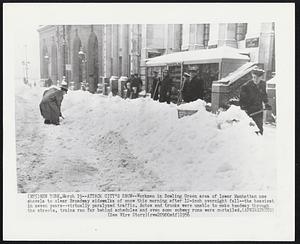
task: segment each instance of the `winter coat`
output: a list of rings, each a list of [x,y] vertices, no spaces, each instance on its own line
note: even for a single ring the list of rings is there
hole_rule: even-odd
[[[241,87],[240,98],[240,108],[244,110],[249,114],[256,112],[263,109],[263,102],[268,104],[268,99],[266,91],[266,82],[264,81],[259,81],[261,82],[257,85],[251,80],[245,84]]]
[[[159,85],[160,81],[158,77],[155,77],[154,76],[152,85],[151,90],[151,98],[153,98],[153,100],[158,100]]]
[[[131,79],[130,78],[131,89],[133,93],[132,98],[138,98],[138,95],[140,91],[140,87],[142,86],[142,80],[139,78],[135,77]],[[136,92],[133,91],[136,90]],[[134,89],[135,88],[137,89]]]
[[[56,88],[49,88],[51,89],[45,91],[41,102],[39,106],[40,106],[40,111],[45,120],[49,120],[51,122],[49,123],[58,124],[59,122],[59,117],[61,114],[61,103],[63,99],[63,91],[60,90]]]
[[[161,102],[165,102],[170,103],[171,92],[172,84],[172,79],[168,76],[165,76],[161,82],[160,87],[160,96],[159,101]]]
[[[184,101],[186,102],[190,102],[194,101],[198,99],[203,99],[204,87],[204,81],[196,77],[193,77],[190,82],[185,82],[184,86],[182,90],[182,96]]]
[[[131,90],[132,94],[131,93],[131,98],[138,98],[140,90],[140,88],[142,85],[143,84],[141,79],[136,77],[133,77],[129,79],[130,83]]]

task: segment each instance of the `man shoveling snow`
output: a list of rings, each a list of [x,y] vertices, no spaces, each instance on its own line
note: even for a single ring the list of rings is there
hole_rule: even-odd
[[[272,109],[268,103],[268,99],[266,91],[266,83],[262,79],[263,73],[264,75],[264,70],[257,68],[252,71],[252,80],[251,80],[241,87],[240,99],[239,104],[240,102],[241,109],[245,110],[248,115],[253,119],[259,129],[258,133],[263,134],[263,104],[265,105],[264,107],[267,111]]]
[[[63,96],[67,93],[68,89],[67,84],[64,79],[61,84],[60,89],[59,88],[54,86],[49,88],[49,89],[44,92],[42,100],[40,104],[40,110],[41,114],[45,120],[44,123],[46,124],[50,124],[59,125],[59,117],[63,117],[61,113],[61,103],[63,99]]]

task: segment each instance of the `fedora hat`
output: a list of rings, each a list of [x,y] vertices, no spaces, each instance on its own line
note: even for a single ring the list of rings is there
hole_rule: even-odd
[[[266,72],[264,70],[257,67],[253,69],[252,72],[254,74],[259,75],[257,76],[261,76]]]
[[[198,68],[197,70],[197,67],[189,67],[188,70],[191,71],[197,72]]]
[[[68,86],[67,82],[63,79],[63,81],[62,81],[60,86],[61,90],[62,90],[67,92],[68,90]]]

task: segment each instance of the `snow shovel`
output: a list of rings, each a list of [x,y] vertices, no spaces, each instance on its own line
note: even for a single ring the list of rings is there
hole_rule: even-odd
[[[276,117],[272,112],[271,115],[275,122],[276,122]]]
[[[153,99],[155,97],[156,93],[157,91],[158,93],[158,88],[160,81],[160,79],[157,80],[159,81],[157,81],[153,95]]]
[[[264,111],[271,111],[271,107],[270,109],[266,108],[259,110],[248,115],[251,117],[258,114],[262,113]],[[275,117],[272,112],[272,117],[274,118]]]
[[[261,110],[254,112],[248,115],[251,117],[258,114],[262,113],[264,111],[262,108]]]

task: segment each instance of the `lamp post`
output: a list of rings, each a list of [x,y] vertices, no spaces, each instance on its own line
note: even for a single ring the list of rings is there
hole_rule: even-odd
[[[30,62],[28,61],[27,60],[27,45],[25,45],[25,59],[26,60],[22,61],[22,64],[24,68],[24,83],[27,84],[28,84],[28,71]]]
[[[50,59],[47,53],[46,53],[43,58],[44,58],[44,64],[45,68],[44,72],[46,80],[45,79],[46,84],[46,88],[47,87],[51,86],[51,82],[49,78],[49,59]]]
[[[87,62],[86,57],[86,53],[84,52],[82,47],[80,47],[80,51],[78,53],[79,57],[81,61],[82,71],[82,76],[81,89],[85,91],[88,90],[88,84],[86,80],[86,68]]]

